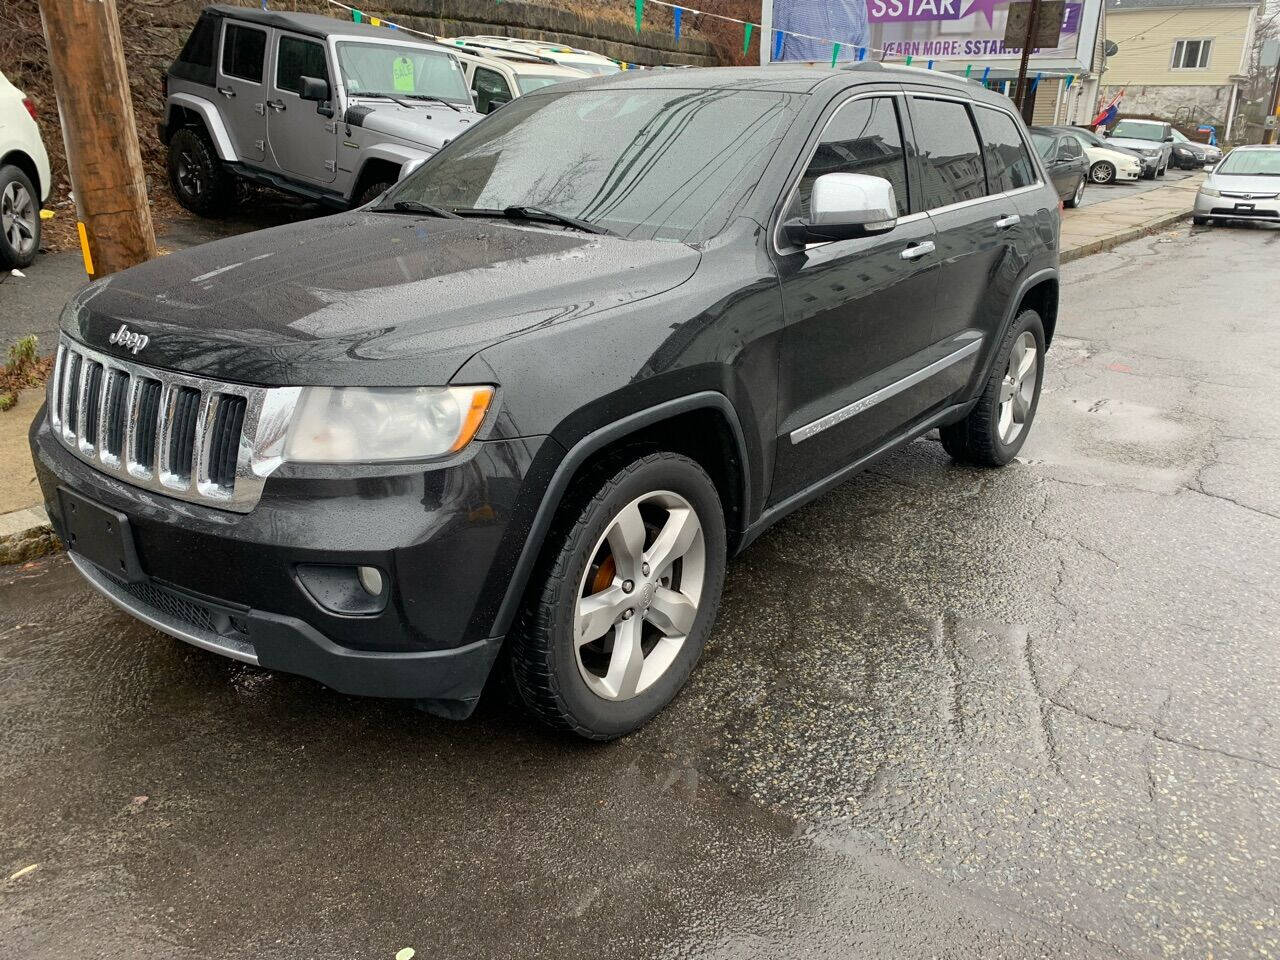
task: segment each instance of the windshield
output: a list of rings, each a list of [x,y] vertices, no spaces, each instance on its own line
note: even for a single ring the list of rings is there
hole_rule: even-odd
[[[608,75],[621,72],[621,68],[617,65],[613,63],[596,62],[588,61],[561,61],[566,65],[582,71],[593,76]]]
[[[1042,158],[1049,159],[1055,142],[1055,138],[1045,134],[1032,131],[1031,136],[1036,149]]]
[[[1161,142],[1163,138],[1163,127],[1159,124],[1148,123],[1133,121],[1120,121],[1112,130],[1112,137],[1122,137],[1157,142]]]
[[[455,58],[444,52],[416,46],[362,42],[341,41],[337,45],[338,61],[344,87],[353,96],[384,94],[403,97],[428,96],[470,106],[471,102],[462,69]]]
[[[1216,170],[1214,174],[1223,175],[1256,176],[1271,176],[1280,177],[1280,148],[1275,149],[1237,150],[1229,154]]]
[[[581,78],[566,74],[519,73],[516,77],[516,81],[521,93],[526,94],[538,89],[558,83]]]
[[[594,90],[557,93],[553,90],[514,100],[441,150],[402,182],[387,200],[414,201],[439,207],[501,210],[510,206],[537,207],[590,222],[626,237],[697,242],[718,233],[754,186],[791,117],[787,94],[731,90]]]
[[[1172,131],[1172,136],[1175,142],[1182,143],[1186,143],[1190,142],[1188,138],[1176,129]]]

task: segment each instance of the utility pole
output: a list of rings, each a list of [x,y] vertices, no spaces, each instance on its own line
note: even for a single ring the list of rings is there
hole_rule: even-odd
[[[115,0],[39,0],[75,202],[86,273],[97,278],[137,264],[157,255]]]
[[[1040,0],[1030,0],[1030,8],[1017,79],[1014,100],[1025,121],[1029,125],[1033,123],[1034,101],[1029,105],[1027,101],[1026,81],[1031,51],[1037,32],[1040,9]]]
[[[1268,109],[1267,114],[1274,124],[1280,124],[1280,119],[1277,115],[1280,111],[1280,56],[1278,56],[1271,90],[1268,100]],[[1276,143],[1277,131],[1274,126],[1264,131],[1264,143],[1271,144]]]

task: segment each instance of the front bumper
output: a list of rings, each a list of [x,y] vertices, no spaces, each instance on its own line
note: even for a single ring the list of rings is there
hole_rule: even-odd
[[[60,486],[127,518],[142,577],[132,583],[97,566],[71,546],[71,558],[88,582],[124,610],[179,639],[235,659],[309,677],[342,693],[443,701],[442,711],[465,717],[478,698],[503,639],[491,630],[522,543],[523,522],[511,523],[531,493],[524,481],[543,438],[475,442],[462,454],[439,464],[297,470],[287,465],[274,473],[252,513],[238,514],[180,501],[125,483],[80,461],[55,437],[42,410],[31,430],[32,455],[53,528],[67,541]],[[358,566],[377,567],[387,583],[385,606],[373,613],[343,612],[304,579],[307,568],[353,569]]]
[[[1193,216],[1215,219],[1229,219],[1256,220],[1266,222],[1280,222],[1280,198],[1250,199],[1227,197],[1208,197],[1201,193],[1197,193],[1193,209]]]

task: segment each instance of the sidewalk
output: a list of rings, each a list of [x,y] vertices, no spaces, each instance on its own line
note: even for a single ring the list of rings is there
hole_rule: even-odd
[[[59,547],[42,507],[27,444],[27,429],[41,401],[41,391],[25,391],[17,407],[0,415],[0,564],[21,562]],[[1200,175],[1138,194],[1092,204],[1084,208],[1064,211],[1061,261],[1066,262],[1107,249],[1174,224],[1190,215],[1196,191],[1204,175]]]
[[[1094,204],[1079,209],[1063,211],[1061,262],[1065,263],[1149,234],[1190,216],[1196,193],[1205,175],[1199,174],[1143,193]]]

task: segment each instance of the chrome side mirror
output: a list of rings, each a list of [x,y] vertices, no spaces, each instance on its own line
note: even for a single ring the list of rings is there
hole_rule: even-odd
[[[892,231],[897,223],[897,204],[893,185],[884,178],[862,174],[832,173],[819,176],[812,185],[808,220],[797,218],[787,221],[784,227],[788,239],[797,246],[868,236]]]

